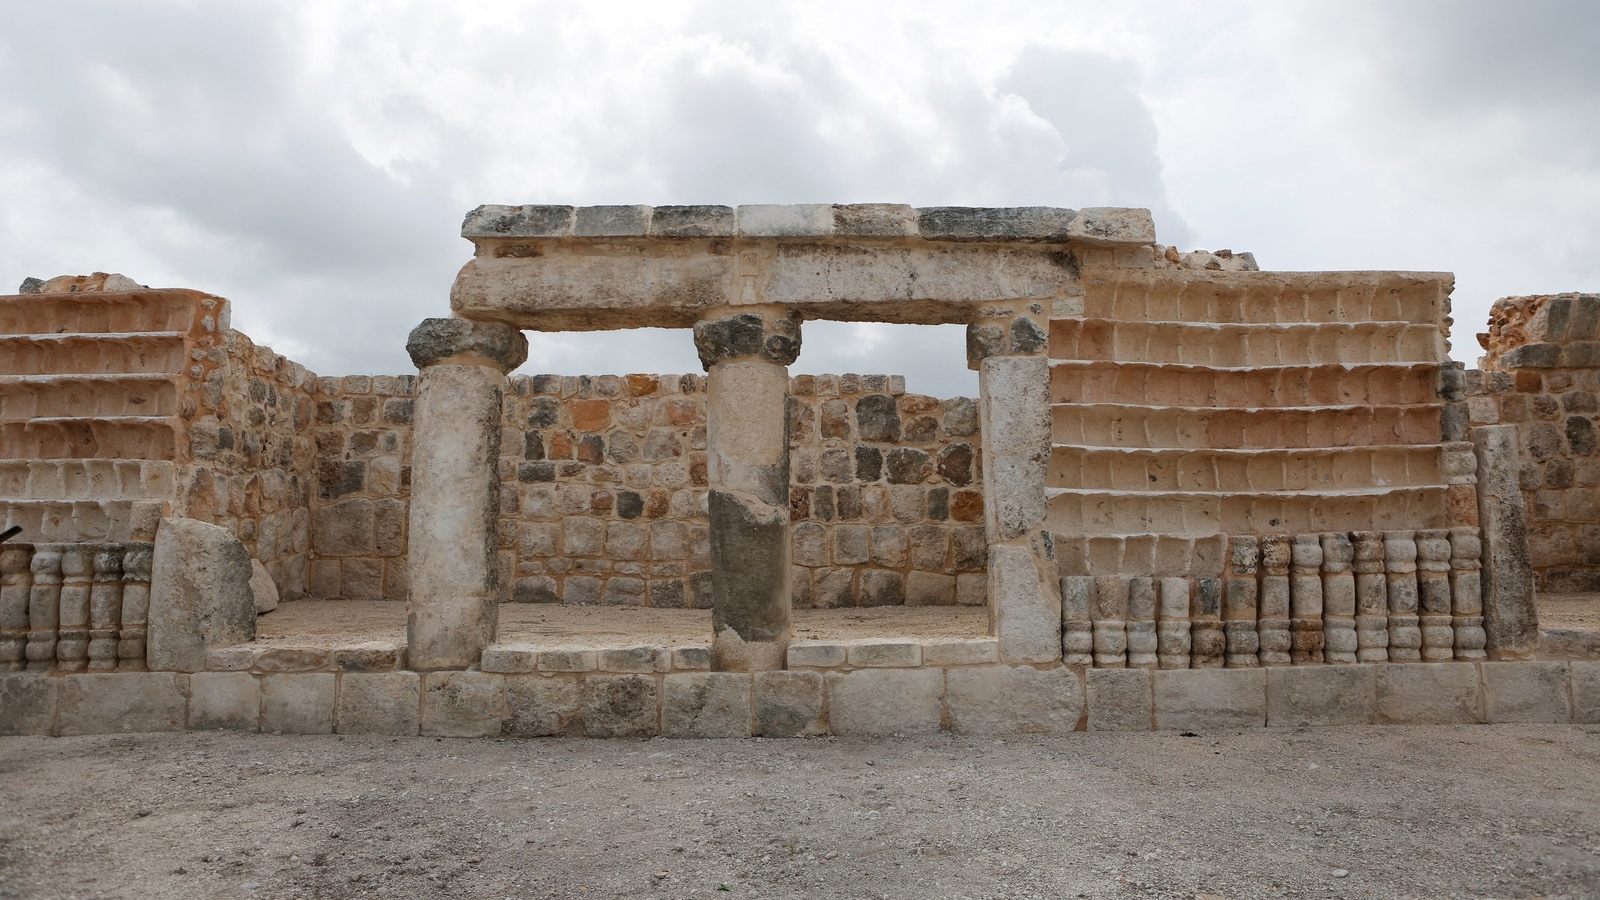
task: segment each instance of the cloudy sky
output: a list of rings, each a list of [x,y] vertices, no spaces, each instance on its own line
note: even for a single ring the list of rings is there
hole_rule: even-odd
[[[1208,0],[1204,2],[876,2],[347,2],[0,0],[0,292],[31,276],[116,270],[150,285],[196,287],[232,298],[235,326],[324,374],[409,371],[403,338],[423,316],[446,314],[448,285],[471,249],[457,234],[463,213],[479,203],[692,203],[903,202],[918,205],[1149,206],[1163,241],[1185,248],[1252,250],[1267,269],[1440,269],[1457,272],[1455,356],[1473,360],[1489,304],[1508,294],[1600,289],[1600,7],[1590,0]],[[912,389],[946,396],[976,387],[962,366],[962,330],[809,324],[797,371],[906,372]],[[691,371],[698,368],[687,332],[535,336],[528,372]]]

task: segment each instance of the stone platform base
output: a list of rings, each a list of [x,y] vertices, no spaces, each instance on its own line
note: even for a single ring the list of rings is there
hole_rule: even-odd
[[[1369,724],[1600,723],[1600,662],[1566,661],[1419,663],[1228,670],[1077,670],[985,665],[793,670],[752,675],[685,670],[626,673],[599,671],[504,674],[486,672],[332,671],[269,672],[263,658],[244,670],[193,673],[19,674],[0,676],[0,735],[61,735],[218,729],[300,734],[333,733],[467,737],[578,735],[597,737],[741,738],[819,735],[874,736],[949,731],[966,734],[1062,733],[1083,730],[1218,729]]]

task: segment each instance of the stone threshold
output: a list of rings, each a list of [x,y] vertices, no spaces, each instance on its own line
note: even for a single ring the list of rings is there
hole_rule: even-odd
[[[67,735],[221,729],[286,734],[364,734],[441,737],[530,737],[564,735],[612,738],[732,738],[824,735],[876,737],[947,732],[972,735],[1368,725],[1561,723],[1600,724],[1600,661],[1521,661],[1375,664],[1184,670],[1041,668],[999,665],[778,671],[753,674],[698,671],[532,673],[369,671],[33,674],[0,674],[0,735]]]

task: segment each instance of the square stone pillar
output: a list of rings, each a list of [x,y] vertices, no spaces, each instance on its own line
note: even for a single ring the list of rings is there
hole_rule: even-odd
[[[1529,656],[1539,649],[1540,637],[1534,597],[1534,580],[1527,534],[1525,505],[1519,478],[1519,445],[1516,425],[1490,425],[1471,428],[1476,461],[1478,516],[1482,542],[1481,601],[1488,655],[1496,659],[1512,659]]]
[[[465,669],[477,663],[483,648],[494,640],[497,626],[498,572],[496,562],[499,485],[498,473],[504,376],[527,358],[527,342],[521,332],[503,324],[434,318],[424,320],[409,336],[407,349],[421,373],[414,418],[412,475],[407,552],[409,579],[407,634],[409,666],[418,671]]]
[[[988,543],[988,595],[992,629],[998,641],[1001,660],[1008,663],[1047,663],[1062,659],[1062,605],[1052,540],[1043,525],[1047,510],[1045,484],[1052,442],[1046,333],[1037,320],[1044,310],[1037,305],[1009,313],[1009,321],[996,317],[968,325],[968,361],[979,369],[986,535]]]
[[[733,313],[724,308],[703,319],[694,327],[695,344],[708,374],[707,445],[713,608],[713,669],[724,671],[764,671],[784,668],[790,632],[789,440],[787,406],[789,380],[787,367],[800,353],[800,321],[785,309]]]

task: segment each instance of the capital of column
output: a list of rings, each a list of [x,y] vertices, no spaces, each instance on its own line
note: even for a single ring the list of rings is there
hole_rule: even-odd
[[[1044,354],[1048,345],[1048,332],[1041,322],[1044,318],[1043,304],[1034,303],[1021,308],[991,307],[980,312],[980,319],[967,325],[967,352],[969,369],[977,369],[984,358],[1000,356],[1032,356]]]
[[[797,359],[801,349],[801,319],[793,310],[777,310],[770,312],[743,312],[704,319],[694,325],[694,341],[703,366],[709,371],[713,363],[742,358],[754,358],[784,366],[790,365]]]
[[[501,372],[508,372],[525,362],[529,353],[527,341],[521,331],[505,324],[456,318],[427,318],[412,330],[407,340],[407,351],[418,369],[447,362],[457,357],[478,357],[500,368]]]

